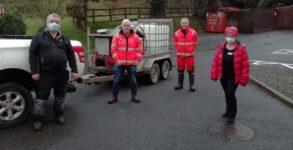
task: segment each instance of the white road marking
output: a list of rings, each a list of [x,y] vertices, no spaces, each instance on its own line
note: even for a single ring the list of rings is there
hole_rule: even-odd
[[[293,64],[284,63],[276,62],[263,61],[257,60],[250,60],[248,61],[252,62],[253,65],[280,65],[286,67],[290,69],[293,69]]]
[[[293,50],[289,49],[280,49],[282,50],[278,50],[274,52],[272,52],[272,54],[276,54],[287,55],[293,55]]]

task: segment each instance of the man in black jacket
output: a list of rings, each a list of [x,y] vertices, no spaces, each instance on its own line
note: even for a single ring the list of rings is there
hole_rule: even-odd
[[[45,113],[45,104],[49,97],[52,87],[54,90],[54,98],[55,96],[54,107],[56,122],[59,124],[64,124],[65,122],[63,114],[64,112],[64,105],[66,90],[66,86],[69,79],[69,72],[66,70],[68,61],[71,71],[70,75],[71,79],[77,79],[77,68],[75,56],[69,39],[63,35],[60,31],[61,18],[58,14],[54,13],[49,15],[48,14],[46,29],[33,37],[29,50],[29,59],[32,76],[33,80],[37,81],[36,94],[36,99],[34,105],[34,118],[33,129],[38,132],[42,126],[42,119]]]

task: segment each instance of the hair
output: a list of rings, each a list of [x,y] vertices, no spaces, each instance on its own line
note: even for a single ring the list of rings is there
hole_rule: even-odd
[[[53,14],[49,14],[47,17],[47,23],[49,19],[52,18],[59,18],[61,22],[61,17],[56,13],[51,13]]]
[[[181,23],[184,19],[185,20],[189,23],[189,19],[187,17],[183,17],[181,20]]]
[[[130,20],[129,19],[125,19],[123,20],[122,20],[121,24],[125,24],[123,23],[129,22],[130,24]]]

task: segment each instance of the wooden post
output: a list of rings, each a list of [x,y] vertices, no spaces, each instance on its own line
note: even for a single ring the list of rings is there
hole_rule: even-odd
[[[138,10],[138,19],[140,19],[140,8],[138,8],[137,12]]]
[[[126,20],[127,18],[127,8],[124,8],[124,14]]]
[[[93,23],[95,23],[95,10],[93,9],[92,11]]]
[[[112,21],[112,12],[111,11],[113,10],[109,9],[109,13],[110,21]]]

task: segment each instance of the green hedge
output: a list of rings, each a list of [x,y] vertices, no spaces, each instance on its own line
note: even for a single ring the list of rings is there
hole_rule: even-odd
[[[26,25],[24,21],[23,16],[18,12],[14,12],[12,13],[7,13],[0,15],[0,34],[18,35],[25,35],[26,33]]]

